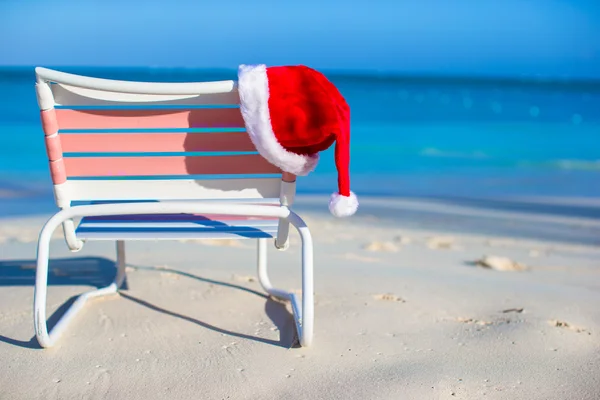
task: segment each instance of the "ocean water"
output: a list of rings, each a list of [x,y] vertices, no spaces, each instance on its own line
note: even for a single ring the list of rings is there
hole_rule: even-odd
[[[472,198],[485,197],[543,196],[600,197],[600,82],[533,81],[497,79],[386,76],[373,73],[339,73],[325,72],[339,88],[351,107],[351,187],[358,195],[391,196],[456,196]],[[48,170],[34,87],[34,68],[0,68],[0,144],[0,214],[19,214],[26,210],[49,211],[54,209]],[[64,71],[99,77],[145,81],[195,81],[236,79],[236,70],[59,68]],[[312,174],[299,180],[298,193],[330,193],[336,189],[337,178],[332,148],[322,154],[319,166]]]

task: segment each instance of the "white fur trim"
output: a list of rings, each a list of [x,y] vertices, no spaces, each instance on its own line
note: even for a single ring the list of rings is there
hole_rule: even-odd
[[[357,210],[359,205],[357,197],[354,192],[350,192],[350,196],[343,196],[338,193],[332,193],[329,204],[329,209],[332,214],[337,217],[346,217],[355,214]]]
[[[238,71],[238,89],[240,100],[240,107],[248,135],[258,151],[264,158],[284,171],[300,176],[306,175],[316,167],[319,158],[319,154],[307,155],[300,155],[289,151],[282,147],[278,141],[272,128],[270,114],[268,106],[269,94],[268,78],[265,65],[240,65]]]

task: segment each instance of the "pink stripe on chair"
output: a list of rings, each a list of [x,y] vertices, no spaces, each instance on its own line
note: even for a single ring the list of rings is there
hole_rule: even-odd
[[[160,134],[144,133],[122,134],[61,134],[62,147],[64,152],[200,152],[223,151],[257,151],[246,132],[219,132],[217,133],[172,133]]]
[[[44,110],[40,112],[42,127],[45,134],[47,136],[54,134],[58,132],[59,127],[57,119],[56,111],[53,107],[52,109]]]
[[[45,138],[47,154],[50,161],[54,161],[58,160],[63,157],[63,152],[61,146],[61,140],[60,135],[56,134],[53,136],[46,136]]]
[[[61,158],[57,160],[49,162],[50,173],[52,180],[55,185],[64,183],[67,179],[67,175],[66,175],[64,159]]]
[[[200,175],[223,174],[260,174],[281,173],[280,169],[271,164],[261,156],[257,154],[253,155],[190,157],[181,156],[165,157],[77,157],[64,159],[67,173],[69,177],[79,177],[126,176]]]
[[[169,110],[160,109],[154,110],[82,110],[60,109],[55,110],[60,129],[146,129],[158,128],[162,129],[175,128],[241,128],[245,126],[239,108],[224,108],[222,109],[203,109]]]

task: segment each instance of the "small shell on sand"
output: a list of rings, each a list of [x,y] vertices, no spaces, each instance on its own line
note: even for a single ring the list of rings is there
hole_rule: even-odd
[[[430,238],[427,242],[427,247],[431,249],[453,249],[454,247],[454,239],[453,237],[445,236],[435,236]]]
[[[373,298],[376,300],[385,301],[404,302],[406,301],[400,297],[390,293],[385,293],[383,294],[374,295]]]
[[[485,268],[493,269],[499,271],[522,271],[528,268],[524,265],[516,262],[510,259],[505,257],[493,256],[485,256],[480,259],[475,261],[475,265]]]
[[[395,244],[391,242],[384,242],[374,241],[363,246],[363,250],[364,249],[368,251],[379,252],[396,252],[400,250],[400,248]]]
[[[484,321],[471,318],[459,317],[455,319],[457,320],[455,321],[467,324],[474,324],[482,326],[485,326],[492,325],[492,322],[488,321]]]
[[[550,320],[549,322],[551,326],[569,329],[578,333],[586,333],[591,336],[591,332],[588,331],[584,328],[574,326],[566,322],[558,320]]]

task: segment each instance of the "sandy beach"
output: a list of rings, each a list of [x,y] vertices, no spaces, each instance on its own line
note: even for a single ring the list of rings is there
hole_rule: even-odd
[[[46,2],[0,0],[0,179],[0,400],[600,400],[600,1],[319,1]],[[70,252],[62,226],[51,237],[45,229],[37,258],[40,230],[73,215],[89,215],[74,236],[70,221],[65,225],[71,249],[90,237],[81,251]],[[290,247],[280,252],[272,239],[285,216],[302,232],[302,240],[315,246],[303,249],[300,235],[291,226]],[[283,209],[265,211],[255,203],[289,205],[307,224]],[[150,239],[155,234],[184,240],[113,241],[113,236]],[[85,206],[78,211],[68,210],[51,220],[59,208]],[[199,209],[195,202],[224,202]],[[159,218],[138,214],[160,210]],[[212,240],[191,240],[199,232]],[[201,210],[209,215],[178,215]]]
[[[311,348],[297,348],[289,305],[265,297],[256,279],[256,242],[127,242],[127,286],[121,295],[92,301],[54,348],[42,350],[34,339],[32,316],[36,236],[48,215],[0,219],[0,399],[519,399],[600,399],[600,222],[597,202],[522,199],[496,203],[365,198],[359,215],[341,220],[315,210],[325,202],[307,198],[299,208],[311,228],[315,243],[315,338]],[[70,298],[88,288],[109,283],[115,270],[113,242],[89,242],[80,253],[69,253],[59,232],[53,242],[48,315],[61,311]],[[299,238],[293,233],[290,250],[281,253],[269,246],[271,280],[278,287],[299,290]]]

